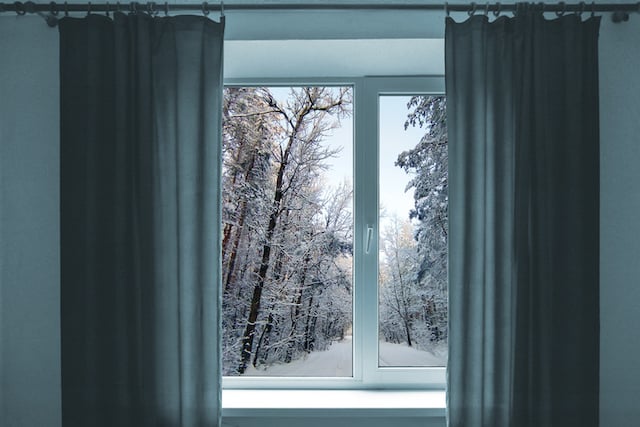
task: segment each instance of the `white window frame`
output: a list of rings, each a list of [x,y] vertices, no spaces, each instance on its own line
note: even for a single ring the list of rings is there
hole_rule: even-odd
[[[444,390],[446,382],[446,367],[378,367],[378,232],[379,210],[378,198],[379,176],[378,170],[379,160],[379,100],[381,95],[444,95],[444,76],[393,76],[387,77],[313,78],[225,79],[224,86],[283,86],[353,86],[354,108],[353,122],[354,194],[353,206],[354,210],[353,336],[353,376],[349,378],[333,377],[223,377],[223,389],[345,389]],[[368,254],[365,250],[369,226],[373,229]],[[375,187],[369,184],[375,182]]]

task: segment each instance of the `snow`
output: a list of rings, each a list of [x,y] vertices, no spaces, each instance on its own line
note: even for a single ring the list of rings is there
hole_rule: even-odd
[[[302,377],[352,377],[352,337],[348,336],[341,341],[333,342],[329,349],[325,351],[315,351],[299,359],[287,364],[277,364],[265,368],[261,367],[257,369],[250,365],[244,376],[279,376]],[[433,354],[427,351],[423,351],[410,347],[405,344],[396,344],[385,342],[380,342],[380,366],[444,366],[446,362],[446,354]]]
[[[291,376],[302,377],[306,376],[321,377],[348,377],[352,376],[352,342],[351,337],[346,337],[341,341],[333,342],[329,349],[325,351],[315,351],[310,353],[299,359],[287,364],[281,364],[273,365],[265,369],[261,368],[257,369],[252,366],[245,372],[245,376]]]
[[[379,341],[379,365],[388,367],[393,366],[393,367],[404,366],[408,367],[415,366],[446,366],[446,355],[436,355],[430,352],[416,349],[405,344],[397,344]]]

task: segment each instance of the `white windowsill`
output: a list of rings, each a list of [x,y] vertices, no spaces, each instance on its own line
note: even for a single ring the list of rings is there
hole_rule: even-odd
[[[222,390],[222,417],[309,416],[392,416],[401,415],[407,417],[445,417],[446,396],[444,391],[350,390],[237,390]]]

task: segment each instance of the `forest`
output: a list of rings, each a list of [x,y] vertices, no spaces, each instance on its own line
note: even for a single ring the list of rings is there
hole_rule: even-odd
[[[447,325],[447,261],[448,207],[448,157],[446,125],[446,98],[442,96],[413,96],[407,104],[407,118],[404,124],[406,130],[409,126],[423,128],[424,134],[412,149],[399,153],[395,165],[403,169],[411,177],[404,191],[413,191],[414,207],[405,218],[392,218],[391,224],[380,233],[379,277],[379,331],[381,340],[394,343],[403,343],[432,353],[446,360],[448,330]]]
[[[336,180],[332,169],[346,148],[328,142],[331,136],[353,113],[353,90],[349,87],[297,87],[282,89],[259,87],[227,87],[224,92],[222,194],[222,281],[223,375],[244,375],[248,368],[260,368],[291,363],[311,353],[325,350],[351,333],[353,298],[353,245],[352,178]],[[424,128],[424,136],[412,150],[398,154],[396,165],[412,177],[406,190],[414,193],[415,207],[406,218],[398,218],[393,229],[384,230],[380,237],[380,338],[388,342],[399,343],[428,351],[446,346],[446,238],[447,222],[446,121],[444,97],[416,96],[408,104],[406,125]]]

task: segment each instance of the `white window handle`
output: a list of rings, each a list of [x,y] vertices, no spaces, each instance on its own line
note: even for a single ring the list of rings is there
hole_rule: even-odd
[[[371,241],[373,233],[373,228],[371,225],[367,225],[366,239],[365,246],[365,253],[368,254],[369,254],[370,251]]]

